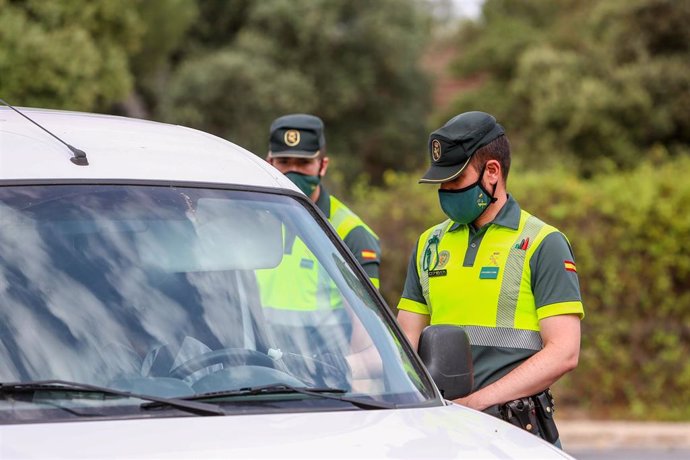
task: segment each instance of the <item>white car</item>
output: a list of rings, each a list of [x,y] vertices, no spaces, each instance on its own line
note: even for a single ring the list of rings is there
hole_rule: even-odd
[[[259,157],[223,139],[189,128],[120,117],[38,109],[0,107],[0,459],[85,458],[571,458],[562,451],[526,432],[500,420],[444,400],[468,391],[467,347],[460,337],[425,342],[428,350],[448,349],[447,356],[457,356],[455,377],[440,379],[447,369],[433,370],[437,384],[407,343],[380,295],[320,212],[293,184]],[[298,245],[305,255],[295,267],[286,269],[287,257]],[[282,298],[279,309],[266,304],[265,298]],[[317,286],[303,281],[312,276]]]

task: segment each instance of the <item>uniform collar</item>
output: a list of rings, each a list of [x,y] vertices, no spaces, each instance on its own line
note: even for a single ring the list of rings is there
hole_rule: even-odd
[[[508,195],[508,199],[496,216],[488,225],[496,225],[501,226],[515,230],[519,228],[521,209],[516,200],[510,195]],[[457,230],[463,226],[464,224],[454,223],[449,230],[452,232]]]
[[[326,218],[330,219],[330,213],[331,209],[330,202],[330,195],[326,188],[325,188],[323,184],[320,184],[320,192],[319,197],[315,203],[318,208],[323,212]]]

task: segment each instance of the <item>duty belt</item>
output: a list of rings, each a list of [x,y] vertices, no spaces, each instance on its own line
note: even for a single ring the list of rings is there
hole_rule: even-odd
[[[551,391],[548,389],[535,395],[518,399],[502,404],[488,407],[484,412],[508,422],[546,440],[551,443],[555,443],[559,438],[559,434],[554,419],[554,400],[552,396]]]

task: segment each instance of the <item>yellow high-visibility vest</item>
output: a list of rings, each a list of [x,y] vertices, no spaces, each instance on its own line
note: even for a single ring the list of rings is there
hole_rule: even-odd
[[[261,295],[261,302],[264,307],[280,311],[325,311],[337,309],[342,306],[341,295],[324,268],[320,264],[314,255],[300,239],[285,235],[284,241],[285,247],[283,258],[279,266],[273,269],[257,270],[257,274]],[[343,239],[355,228],[362,226],[376,237],[374,232],[354,213],[335,197],[330,196],[331,213],[329,221],[339,236]],[[284,322],[290,322],[286,312]],[[378,279],[374,284],[378,287]]]
[[[530,259],[545,237],[558,230],[521,209],[520,223],[517,231],[501,226],[490,226],[483,237],[472,266],[463,266],[463,261],[470,239],[469,226],[461,226],[457,231],[447,232],[453,224],[450,220],[428,230],[419,238],[417,265],[421,285],[430,313],[430,324],[451,324],[463,326],[468,333],[471,345],[529,349],[538,350],[542,347],[536,306],[531,284]],[[446,269],[451,262],[453,269]]]
[[[353,230],[358,227],[363,227],[378,240],[379,238],[373,230],[339,200],[331,195],[330,198],[331,214],[329,218],[329,221],[343,241],[349,234]],[[378,290],[380,282],[378,278],[369,277],[372,283]],[[356,258],[359,255],[355,254]]]

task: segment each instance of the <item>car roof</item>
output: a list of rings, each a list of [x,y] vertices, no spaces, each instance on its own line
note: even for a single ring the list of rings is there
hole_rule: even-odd
[[[88,166],[77,165],[70,161],[74,155],[65,145],[8,107],[0,107],[0,180],[56,180],[73,179],[136,180],[182,182],[197,182],[297,189],[288,179],[261,158],[234,144],[211,134],[181,126],[118,116],[33,108],[16,108],[69,145],[86,152]]]

